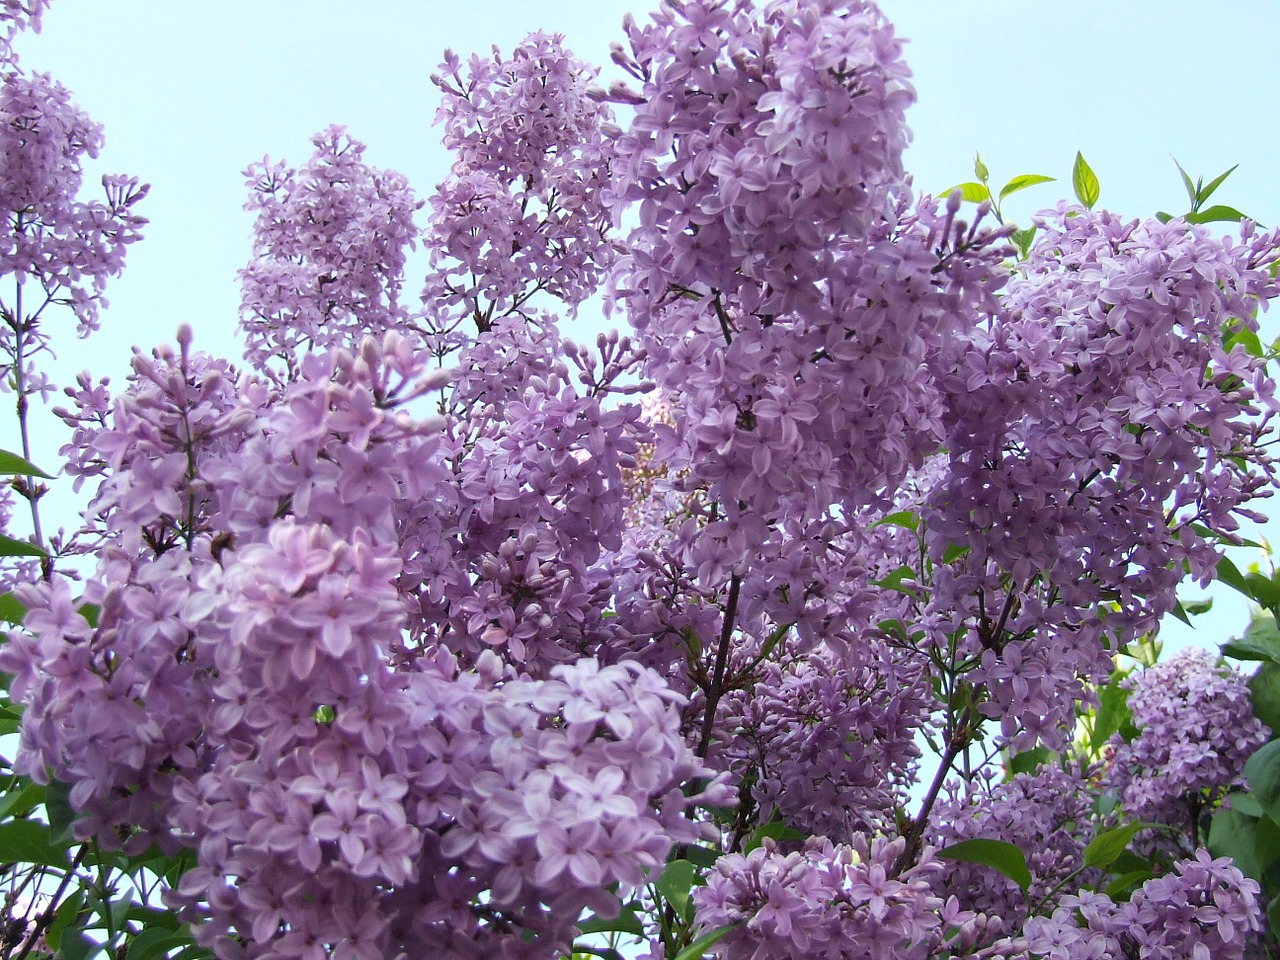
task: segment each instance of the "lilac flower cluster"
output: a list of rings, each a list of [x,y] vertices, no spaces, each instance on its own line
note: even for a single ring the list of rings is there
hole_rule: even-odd
[[[1277,238],[1245,224],[1238,241],[1212,239],[1205,229],[1182,222],[1132,221],[1066,206],[1040,222],[1042,233],[990,320],[974,331],[960,363],[945,377],[949,470],[933,492],[927,518],[930,549],[936,561],[959,549],[963,558],[939,570],[933,590],[940,645],[959,635],[962,655],[981,660],[970,676],[990,692],[983,709],[1017,745],[1060,744],[1084,681],[1101,682],[1111,671],[1111,651],[1154,627],[1173,606],[1184,563],[1202,583],[1213,575],[1221,550],[1202,530],[1233,531],[1271,481],[1272,467],[1259,442],[1277,408],[1273,388],[1259,360],[1228,335],[1255,327],[1254,313],[1278,293],[1272,274]]]
[[[883,644],[871,643],[841,652],[825,648],[784,668],[771,663],[751,691],[726,703],[724,724],[736,730],[723,748],[734,770],[751,780],[751,795],[763,823],[777,816],[793,829],[843,842],[854,834],[893,829],[897,810],[904,809],[920,752],[915,742],[916,732],[928,723],[933,704],[926,673],[918,667],[909,668]]]
[[[809,840],[801,851],[784,855],[769,841],[745,855],[733,854],[720,858],[705,885],[693,891],[698,925],[709,931],[730,924],[739,925],[711,949],[722,960],[798,960],[815,956],[859,958],[892,957],[904,960],[926,960],[943,944],[948,927],[957,927],[970,919],[951,901],[945,903],[933,893],[932,884],[944,866],[927,854],[914,866],[896,876],[893,864],[906,842],[855,835],[849,844],[834,846],[827,840]]]
[[[335,346],[354,348],[363,337],[405,327],[410,317],[399,301],[407,252],[414,247],[418,233],[412,215],[421,206],[401,174],[368,166],[363,160],[364,145],[335,125],[311,138],[316,151],[301,169],[265,158],[244,171],[251,194],[245,209],[256,214],[253,259],[241,272],[241,327],[246,339],[246,357],[262,368],[269,359],[280,359],[291,377],[303,353]]]
[[[127,849],[191,847],[198,861],[171,896],[220,955],[289,956],[322,942],[347,956],[378,955],[402,942],[478,956],[519,948],[530,933],[535,954],[566,944],[584,907],[607,912],[616,900],[664,862],[673,844],[708,838],[685,814],[693,803],[728,801],[722,782],[687,797],[680,786],[709,774],[680,734],[679,696],[644,667],[579,660],[551,668],[545,680],[514,673],[489,651],[460,663],[441,646],[403,649],[411,605],[403,574],[400,510],[450,502],[439,418],[416,422],[400,407],[444,380],[399,336],[303,362],[299,376],[267,411],[245,413],[264,388],[243,390],[218,366],[188,352],[185,336],[181,351],[137,361],[133,388],[95,428],[96,394],[82,390],[76,456],[81,474],[106,473],[94,502],[105,547],[85,598],[101,606],[96,626],[89,625],[62,577],[24,589],[31,633],[16,633],[0,657],[27,709],[22,769],[70,782],[82,835],[125,837]]]
[[[131,207],[147,193],[134,178],[113,175],[103,176],[104,201],[80,200],[84,160],[97,157],[103,141],[102,129],[72,102],[69,91],[45,73],[25,74],[11,65],[0,78],[0,208],[6,226],[0,237],[0,276],[15,275],[22,282],[30,281],[25,302],[6,303],[5,309],[15,319],[0,328],[4,350],[17,364],[17,352],[28,358],[47,343],[34,320],[46,304],[56,301],[69,307],[77,321],[81,337],[95,329],[106,280],[122,271],[127,246],[139,239],[145,221]],[[25,329],[21,338],[10,328],[20,320]],[[24,339],[22,351],[14,342]]]
[[[451,174],[432,197],[427,242],[433,261],[422,295],[434,350],[449,351],[465,342],[464,323],[483,333],[504,316],[533,317],[530,299],[541,292],[556,298],[572,311],[596,289],[613,254],[606,237],[609,222],[600,196],[608,165],[600,126],[610,118],[607,108],[586,96],[595,71],[563,49],[560,37],[535,32],[505,58],[496,49],[489,60],[473,56],[465,67],[451,51],[432,80],[444,96],[436,121],[444,125],[444,145],[455,154]]]
[[[1015,882],[987,867],[958,862],[951,865],[938,887],[941,894],[955,896],[964,907],[986,915],[989,931],[1015,931],[1034,908],[1053,908],[1064,895],[1095,879],[1097,871],[1083,871],[1083,852],[1092,835],[1093,799],[1087,789],[1090,778],[1088,771],[1064,769],[1053,763],[1040,765],[1034,773],[1023,773],[1004,783],[974,782],[967,793],[954,795],[933,807],[931,843],[940,848],[971,839],[991,839],[1012,843],[1024,852],[1033,880],[1025,895]]]
[[[1117,735],[1112,742],[1114,754],[1106,775],[1107,784],[1117,790],[1120,802],[1132,818],[1184,827],[1191,823],[1191,836],[1195,838],[1200,814],[1241,780],[1246,759],[1268,739],[1269,733],[1252,711],[1246,678],[1209,651],[1192,648],[1144,670],[1124,682],[1130,692],[1128,701],[1139,735],[1129,744]]]
[[[869,3],[773,3],[757,18],[750,3],[689,2],[665,7],[648,27],[628,24],[629,51],[615,50],[614,59],[644,86],[638,94],[615,89],[612,97],[636,104],[630,128],[615,135],[612,198],[616,211],[638,204],[639,221],[612,281],[614,301],[623,302],[649,356],[648,370],[666,391],[676,415],[676,429],[660,432],[660,456],[674,467],[690,469],[728,509],[774,510],[784,503],[800,516],[817,515],[838,500],[853,508],[877,501],[938,445],[941,429],[929,365],[950,334],[973,320],[972,304],[998,288],[996,235],[973,232],[929,203],[910,213],[899,158],[907,137],[902,111],[912,98],[898,43],[877,9]]]
[[[1177,861],[1169,874],[1148,880],[1127,903],[1115,903],[1103,894],[1085,892],[1065,898],[1051,916],[1029,918],[1021,934],[1000,941],[971,955],[976,960],[1097,960],[1114,957],[1139,957],[1145,960],[1242,960],[1260,926],[1259,888],[1225,858],[1214,859],[1202,848],[1193,857]]]

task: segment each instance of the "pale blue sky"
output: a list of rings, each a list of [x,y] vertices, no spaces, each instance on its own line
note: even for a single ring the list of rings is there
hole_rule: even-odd
[[[17,45],[26,69],[50,71],[73,91],[80,105],[106,127],[107,142],[98,171],[130,172],[154,184],[143,213],[152,219],[146,240],[131,251],[127,273],[112,284],[101,335],[62,353],[60,383],[85,366],[118,379],[126,368],[130,346],[169,340],[180,321],[192,323],[199,347],[236,355],[237,270],[247,257],[249,225],[240,170],[265,154],[302,161],[311,133],[338,122],[369,145],[368,160],[404,172],[421,196],[428,195],[448,165],[431,124],[437,100],[429,79],[447,45],[464,54],[497,44],[507,51],[532,29],[560,32],[582,58],[605,64],[623,12],[647,8],[616,0],[475,0],[468,2],[377,0],[341,4],[325,0],[219,0],[214,4],[163,0],[54,0],[42,34],[24,36]],[[920,101],[908,116],[916,137],[906,160],[920,187],[933,191],[970,177],[974,150],[979,150],[999,181],[1020,173],[1046,173],[1064,180],[1020,194],[1006,210],[1016,220],[1066,194],[1073,155],[1081,149],[1101,179],[1101,204],[1135,217],[1163,208],[1182,213],[1185,198],[1171,157],[1206,179],[1239,162],[1240,168],[1215,197],[1273,225],[1280,221],[1276,155],[1280,137],[1280,61],[1274,50],[1279,10],[1273,0],[1145,3],[1087,0],[1058,4],[996,0],[886,0],[884,8],[906,38]],[[1244,605],[1231,603],[1214,621],[1220,631],[1240,623]],[[1268,319],[1268,339],[1280,334],[1279,316]],[[0,420],[0,440],[11,445],[9,423]]]

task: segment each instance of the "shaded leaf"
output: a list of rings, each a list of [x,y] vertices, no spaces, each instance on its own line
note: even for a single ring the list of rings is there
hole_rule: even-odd
[[[13,820],[0,825],[0,863],[26,863],[62,867],[68,864],[65,847],[55,843],[46,824],[31,820]]]
[[[1016,846],[1007,842],[989,839],[970,839],[936,851],[938,857],[991,867],[1015,882],[1025,894],[1032,882],[1032,876],[1027,866],[1025,854]]]
[[[1125,851],[1136,834],[1140,831],[1157,825],[1140,821],[1136,821],[1104,832],[1095,837],[1086,847],[1084,853],[1084,865],[1090,867],[1107,867],[1117,860]]]
[[[1248,682],[1253,713],[1261,722],[1273,731],[1280,731],[1280,664],[1268,661],[1262,664]]]
[[[709,948],[717,943],[739,926],[739,923],[734,923],[713,930],[701,936],[678,954],[673,960],[700,960]]]
[[[53,477],[19,455],[5,450],[0,450],[0,474],[34,476],[46,479],[53,479]]]
[[[676,910],[681,917],[686,918],[690,915],[690,894],[696,875],[694,864],[687,860],[679,859],[667,863],[654,885],[662,895]]]
[[[643,937],[645,932],[643,924],[637,913],[637,905],[633,902],[623,906],[616,918],[606,919],[593,916],[578,923],[578,929],[583,934],[618,932]]]
[[[1223,654],[1239,660],[1270,661],[1280,663],[1280,629],[1274,616],[1268,612],[1253,617],[1243,636],[1231,640],[1221,646]]]
[[[0,557],[8,557],[23,556],[44,558],[48,556],[47,552],[34,544],[24,541],[14,539],[0,534]]]
[[[0,621],[20,626],[24,621],[28,609],[11,593],[2,593],[0,597]]]

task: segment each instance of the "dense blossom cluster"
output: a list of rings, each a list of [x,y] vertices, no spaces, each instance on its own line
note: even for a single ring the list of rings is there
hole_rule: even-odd
[[[861,649],[838,652],[827,648],[786,668],[771,663],[748,696],[726,703],[724,723],[738,727],[724,747],[740,775],[750,779],[750,796],[763,823],[777,817],[794,829],[844,842],[854,834],[892,827],[895,810],[904,808],[920,751],[914,740],[918,731],[927,724],[932,705],[924,672],[903,666],[884,645],[869,642]]]
[[[1175,221],[1125,221],[1111,214],[1066,207],[1039,223],[1044,232],[1008,286],[999,313],[977,332],[961,364],[946,377],[949,464],[927,514],[932,554],[967,547],[962,561],[940,571],[932,600],[945,631],[969,628],[963,653],[982,659],[972,678],[986,684],[992,698],[983,711],[1002,720],[1003,731],[1028,747],[1039,738],[1056,745],[1083,679],[1098,682],[1111,671],[1110,653],[1155,626],[1173,607],[1184,564],[1202,581],[1212,576],[1220,552],[1204,529],[1231,532],[1271,481],[1271,465],[1258,443],[1276,409],[1273,384],[1265,377],[1263,361],[1223,335],[1253,328],[1255,312],[1275,296],[1276,237],[1246,226],[1238,243],[1211,238],[1206,229]]]
[[[91,494],[76,543],[98,566],[73,580],[64,554],[0,574],[29,611],[0,654],[24,714],[18,772],[69,784],[78,837],[130,853],[191,851],[195,864],[165,895],[220,959],[547,958],[572,949],[579,925],[653,905],[641,929],[663,957],[716,929],[721,958],[1237,958],[1258,927],[1258,887],[1199,847],[1195,817],[1238,781],[1245,757],[1265,739],[1240,677],[1193,653],[1149,669],[1131,685],[1137,740],[1117,743],[1106,779],[1063,758],[999,783],[989,760],[1041,743],[1070,752],[1070,725],[1122,645],[1156,628],[1185,573],[1203,580],[1274,475],[1263,446],[1277,403],[1251,335],[1270,298],[1279,237],[1247,225],[1230,241],[1179,220],[1143,223],[1067,205],[1043,216],[1026,260],[1012,263],[1007,228],[960,218],[961,197],[915,197],[901,164],[911,90],[899,40],[874,4],[857,0],[669,0],[645,26],[629,19],[613,60],[632,80],[607,88],[553,36],[535,34],[508,55],[446,59],[435,79],[452,167],[418,232],[415,197],[401,175],[367,166],[361,143],[330,127],[302,168],[265,160],[248,168],[256,239],[242,281],[246,369],[195,352],[185,326],[175,348],[135,354],[132,378],[118,394],[85,374],[67,391],[65,473]],[[134,181],[109,179],[107,205],[79,202],[81,164],[102,136],[52,80],[8,67],[0,97],[0,207],[8,211],[0,267],[94,326],[102,285],[139,229]],[[1116,789],[1124,816],[1192,827],[1185,850],[1102,894],[1103,871],[1083,868],[1100,787]],[[37,301],[4,306],[11,375],[23,397],[39,389]],[[637,331],[580,345],[560,330],[602,285]],[[936,848],[982,839],[1018,846],[1032,875],[1027,891],[986,863],[944,862]],[[430,260],[421,310],[400,304],[408,251],[423,241]],[[942,761],[924,804],[910,803],[926,737]],[[682,899],[662,872],[673,859],[706,871]],[[0,4],[8,30],[37,24],[44,3]]]
[[[1114,753],[1105,780],[1116,789],[1126,811],[1135,818],[1180,826],[1198,821],[1200,814],[1241,780],[1246,759],[1269,738],[1265,727],[1252,713],[1246,679],[1239,672],[1219,663],[1217,657],[1206,650],[1188,649],[1131,677],[1126,683],[1131,692],[1128,701],[1139,735],[1130,743],[1114,737]]]
[[[571,312],[596,290],[613,255],[601,190],[607,173],[607,154],[601,126],[610,118],[607,109],[586,94],[596,72],[564,50],[558,37],[539,33],[531,35],[507,58],[496,50],[488,60],[473,55],[466,67],[452,51],[432,79],[444,97],[436,119],[444,128],[444,145],[455,154],[451,174],[431,198],[431,220],[425,239],[433,261],[423,292],[431,346],[443,354],[467,341],[466,326],[483,332],[504,316],[532,319],[536,309],[528,301],[540,292],[559,299]]]
[[[1064,897],[1061,905],[1049,916],[1030,918],[1019,936],[1004,939],[972,956],[985,960],[1096,960],[1113,957],[1139,957],[1145,960],[1242,960],[1249,948],[1251,935],[1259,929],[1258,886],[1224,858],[1214,859],[1203,849],[1195,857],[1177,861],[1169,874],[1146,881],[1127,903],[1116,903],[1104,895],[1088,893]]]
[[[249,358],[258,366],[279,357],[290,374],[308,350],[337,346],[352,348],[365,336],[407,327],[410,315],[399,303],[407,251],[414,246],[418,231],[412,215],[421,206],[401,174],[368,166],[363,160],[364,144],[351,138],[342,127],[332,127],[311,139],[316,151],[300,170],[267,158],[244,171],[251,194],[246,209],[257,214],[254,235],[254,259],[241,272],[242,295],[241,322]]]
[[[951,900],[945,903],[934,894],[932,883],[944,868],[941,862],[926,856],[910,869],[898,874],[893,865],[906,841],[857,836],[847,845],[833,846],[828,840],[810,840],[801,851],[784,855],[769,841],[746,855],[735,854],[720,858],[706,885],[693,893],[700,923],[710,930],[736,923],[735,929],[712,949],[722,960],[795,960],[816,956],[861,958],[884,957],[925,960],[943,944],[946,926],[968,919]]]
[[[939,848],[967,840],[982,838],[1012,843],[1025,852],[1033,882],[1025,893],[1011,880],[988,867],[960,862],[950,866],[939,889],[957,898],[961,904],[988,917],[989,929],[1015,930],[1034,908],[1052,908],[1064,894],[1076,891],[1092,878],[1084,869],[1083,852],[1092,835],[1093,799],[1087,790],[1089,777],[1079,770],[1066,770],[1054,764],[1043,764],[1033,773],[1020,774],[1005,783],[971,785],[969,793],[955,796],[934,806],[932,841]]]

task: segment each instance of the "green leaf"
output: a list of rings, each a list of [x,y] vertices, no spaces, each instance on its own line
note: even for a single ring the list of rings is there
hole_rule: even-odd
[[[981,183],[965,182],[953,186],[940,193],[940,197],[947,197],[958,188],[962,193],[962,199],[967,202],[981,203],[990,199],[990,190]]]
[[[1025,854],[1016,846],[1007,842],[989,839],[970,839],[936,851],[938,857],[991,867],[1015,882],[1026,893],[1032,882],[1032,876],[1027,866]]]
[[[1207,597],[1202,599],[1193,601],[1189,601],[1184,604],[1184,611],[1191,616],[1202,615],[1211,611],[1213,604],[1213,598]]]
[[[686,858],[695,865],[704,869],[711,869],[721,856],[720,852],[701,845],[691,844],[685,850]]]
[[[1251,704],[1255,717],[1273,731],[1280,731],[1280,664],[1269,661],[1263,663],[1248,682],[1251,698]]]
[[[910,510],[901,510],[887,515],[871,524],[872,528],[887,525],[900,527],[918,533],[919,525],[919,517]]]
[[[1235,208],[1223,205],[1215,205],[1186,215],[1186,221],[1195,224],[1202,224],[1210,222],[1237,222],[1250,218]]]
[[[942,560],[943,565],[950,564],[971,552],[971,545],[952,544],[948,545],[943,555]]]
[[[1156,219],[1162,224],[1168,224],[1174,217],[1174,216],[1165,211],[1157,211],[1155,215]]]
[[[1197,187],[1185,170],[1175,158],[1175,163],[1182,179],[1190,202],[1193,208],[1197,204],[1199,193]]]
[[[1192,626],[1189,616],[1180,600],[1175,600],[1175,606],[1170,612],[1175,618],[1188,626]]]
[[[1118,677],[1113,673],[1111,681],[1098,689],[1099,703],[1095,716],[1092,735],[1090,739],[1090,747],[1094,752],[1101,750],[1110,740],[1114,734],[1120,732],[1127,722],[1131,721],[1132,715],[1127,703],[1128,692],[1119,684],[1122,677]]]
[[[44,800],[45,788],[25,778],[15,778],[15,782],[0,797],[0,819],[21,818],[32,811]]]
[[[1219,562],[1216,569],[1216,576],[1219,581],[1233,588],[1250,599],[1254,598],[1249,586],[1245,581],[1244,577],[1234,563],[1229,557],[1224,556]]]
[[[11,593],[2,593],[0,597],[0,620],[18,626],[23,624],[28,609]]]
[[[1253,617],[1243,636],[1231,640],[1221,646],[1223,654],[1239,660],[1268,661],[1280,663],[1280,629],[1271,613],[1261,613]]]
[[[1198,191],[1196,197],[1194,198],[1196,203],[1202,203],[1207,200],[1218,187],[1240,166],[1236,164],[1213,180]]]
[[[60,947],[54,960],[85,960],[100,949],[100,945],[81,930],[67,931],[61,939]]]
[[[1038,746],[1033,749],[1019,752],[1008,757],[1006,767],[1009,779],[1018,774],[1025,773],[1032,773],[1040,766],[1054,757],[1054,753],[1044,746]]]
[[[1265,816],[1265,812],[1256,798],[1247,793],[1234,792],[1227,795],[1224,799],[1224,806],[1249,816],[1259,818]]]
[[[904,579],[914,579],[916,571],[910,565],[902,565],[882,579],[873,581],[873,585],[892,590],[912,596],[916,595],[918,589],[901,586]]]
[[[47,785],[45,802],[50,828],[56,842],[69,843],[74,835],[73,827],[78,815],[70,803],[70,786],[58,780],[53,780]]]
[[[1245,875],[1261,882],[1266,871],[1280,856],[1280,827],[1269,817],[1253,818],[1239,810],[1222,808],[1213,816],[1208,839],[1209,850],[1216,856],[1229,856]]]
[[[1149,823],[1137,821],[1102,832],[1086,846],[1084,853],[1084,866],[1106,868],[1119,858],[1139,831],[1154,826]]]
[[[998,198],[1002,200],[1008,195],[1038,184],[1055,181],[1055,178],[1042,175],[1024,175],[1013,177],[1000,191]]]
[[[84,603],[77,608],[77,612],[84,618],[91,628],[97,629],[101,610],[100,605],[91,603]]]
[[[5,450],[0,450],[0,474],[34,476],[46,479],[54,479],[53,477],[19,455]]]
[[[672,960],[700,960],[709,948],[717,943],[739,926],[739,923],[733,923],[713,930],[701,936],[678,954]]]
[[[1033,226],[1025,229],[1015,230],[1011,235],[1011,239],[1019,250],[1021,257],[1025,260],[1028,256],[1037,231],[1037,227]]]
[[[980,153],[975,154],[974,170],[975,176],[985,185],[989,179],[989,171],[986,165],[981,159]]]
[[[47,558],[48,553],[34,544],[24,541],[17,540],[0,534],[0,557],[6,557],[25,556]]]
[[[632,902],[623,906],[617,917],[610,919],[601,918],[594,916],[578,923],[578,928],[581,934],[606,933],[617,932],[643,937],[645,932],[643,923],[637,914],[637,904]]]
[[[1280,819],[1280,741],[1272,741],[1253,753],[1245,764],[1244,773],[1250,787],[1250,793],[1272,819]]]
[[[1078,200],[1088,209],[1092,209],[1100,194],[1100,186],[1096,176],[1083,157],[1082,153],[1078,152],[1074,164],[1072,176],[1073,189]]]
[[[164,956],[171,950],[190,942],[189,938],[176,933],[171,929],[157,927],[143,930],[128,941],[127,960],[151,960]]]
[[[696,875],[694,864],[687,860],[679,859],[667,863],[654,885],[662,895],[676,910],[680,917],[687,919],[691,916],[690,907],[690,894]]]
[[[1109,883],[1104,889],[1105,894],[1114,900],[1127,900],[1124,894],[1140,885],[1153,876],[1154,872],[1151,867],[1123,873]]]
[[[66,849],[53,841],[48,825],[32,820],[13,820],[0,825],[0,863],[24,863],[63,867],[67,865]]]
[[[804,840],[807,834],[790,827],[782,821],[773,821],[758,826],[748,837],[743,845],[743,853],[747,853],[759,847],[766,838],[774,840]]]
[[[60,903],[55,913],[54,919],[46,933],[46,941],[55,951],[59,950],[64,933],[79,916],[84,898],[84,891],[77,890]]]

